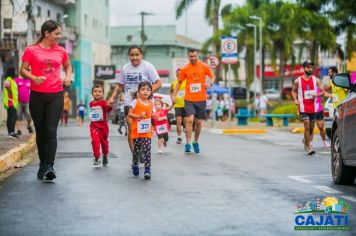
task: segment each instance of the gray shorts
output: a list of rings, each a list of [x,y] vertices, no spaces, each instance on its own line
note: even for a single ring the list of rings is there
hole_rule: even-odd
[[[193,102],[191,101],[185,100],[185,108],[184,106],[185,117],[192,115],[194,115],[196,119],[206,119],[206,101]]]
[[[29,110],[29,104],[27,103],[19,103],[17,109],[17,119],[18,121],[22,121],[24,117],[27,120],[31,120],[31,118]]]

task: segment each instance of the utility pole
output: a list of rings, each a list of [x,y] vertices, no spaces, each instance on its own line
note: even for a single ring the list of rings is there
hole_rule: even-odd
[[[28,24],[27,31],[27,45],[28,45],[32,44],[34,40],[34,36],[35,24],[33,14],[33,1],[35,0],[28,0],[28,5],[26,6],[27,16],[27,26]]]
[[[144,54],[145,52],[145,43],[144,43],[146,39],[145,31],[144,30],[145,26],[144,22],[145,24],[145,19],[144,17],[148,15],[153,15],[152,13],[142,12],[140,12],[141,18],[141,48]]]

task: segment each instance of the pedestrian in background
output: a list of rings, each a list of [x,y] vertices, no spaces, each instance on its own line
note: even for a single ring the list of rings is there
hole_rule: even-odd
[[[262,121],[265,121],[264,115],[268,114],[267,113],[267,110],[268,106],[272,107],[272,104],[267,97],[264,91],[263,91],[261,95],[259,97],[259,114],[261,118],[262,116]]]
[[[29,106],[30,111],[36,131],[36,141],[40,163],[39,169],[36,176],[40,179],[49,180],[53,180],[56,176],[54,169],[54,164],[57,147],[57,128],[63,109],[63,86],[69,87],[71,84],[72,69],[67,52],[63,47],[57,46],[61,36],[62,28],[60,24],[52,20],[46,20],[41,27],[41,36],[35,44],[27,47],[22,57],[22,63],[20,72],[23,77],[31,79],[31,90]],[[60,76],[61,66],[63,66],[65,73],[65,78],[62,80]]]
[[[19,137],[15,132],[15,126],[17,118],[18,96],[18,88],[16,83],[14,79],[16,76],[16,69],[13,67],[9,67],[6,72],[5,75],[4,85],[3,96],[3,104],[5,108],[7,111],[7,121],[6,121],[8,133],[8,137],[13,138],[19,138]]]
[[[125,97],[124,93],[122,93],[119,95],[118,104],[119,107],[118,112],[118,120],[119,126],[118,131],[121,135],[123,134],[122,129],[123,126],[125,130],[125,136],[129,135],[128,134],[128,129],[126,121],[125,112],[125,108],[124,101]]]
[[[64,103],[63,110],[61,118],[61,123],[59,124],[63,125],[63,122],[66,127],[68,123],[68,115],[71,108],[71,100],[69,96],[68,92],[64,92]]]
[[[165,108],[163,103],[161,99],[156,99],[154,102],[155,111],[152,115],[153,121],[154,121],[154,125],[158,140],[158,153],[164,153],[164,147],[166,147],[169,139],[169,124],[167,116],[168,112],[173,108],[174,104],[172,102],[172,105]]]
[[[206,106],[207,120],[210,120],[211,118],[211,113],[213,108],[213,104],[212,95],[208,95],[207,102],[206,101]]]
[[[186,81],[183,81],[183,82],[179,91],[177,94],[177,98],[174,104],[175,113],[176,121],[177,140],[176,143],[181,145],[182,141],[182,133],[184,125],[184,116],[185,118],[184,107],[185,105],[184,100],[186,85]],[[179,76],[181,69],[177,69],[176,74],[176,78],[172,83],[170,91],[170,95],[172,99],[172,97],[173,93],[177,85]]]
[[[77,114],[79,126],[81,126],[81,128],[84,124],[84,118],[86,110],[85,104],[84,104],[82,100],[80,100],[80,102],[77,106]]]
[[[139,84],[138,89],[134,97],[137,97],[131,103],[129,110],[128,115],[132,120],[132,129],[130,134],[133,141],[134,148],[133,151],[132,170],[135,177],[139,176],[139,163],[140,155],[144,156],[145,169],[144,174],[144,178],[148,180],[151,178],[151,150],[152,128],[152,122],[151,120],[153,108],[152,95],[152,84],[148,81],[144,81]]]
[[[29,110],[29,104],[31,85],[31,80],[24,78],[17,77],[16,79],[15,77],[15,81],[18,87],[18,94],[19,104],[17,110],[17,120],[16,124],[17,130],[17,135],[21,135],[22,134],[21,127],[21,123],[24,117],[26,119],[27,123],[27,128],[29,133],[33,133],[33,130],[31,125],[32,121]]]
[[[107,119],[107,114],[111,109],[111,105],[107,101],[103,100],[104,92],[104,88],[100,85],[94,85],[92,88],[92,95],[94,100],[89,103],[90,111],[90,117],[91,121],[90,126],[90,130],[91,140],[94,158],[93,165],[99,165],[101,161],[100,158],[100,146],[103,154],[103,166],[108,166],[108,156],[109,150],[108,139],[109,129]]]

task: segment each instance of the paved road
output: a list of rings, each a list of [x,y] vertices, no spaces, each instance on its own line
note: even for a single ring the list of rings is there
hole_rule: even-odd
[[[314,144],[319,154],[311,157],[303,153],[300,135],[278,132],[273,132],[263,135],[229,136],[215,134],[205,131],[201,141],[202,154],[196,155],[183,155],[183,145],[174,144],[174,133],[166,153],[162,155],[157,154],[157,147],[153,147],[152,177],[150,181],[132,177],[130,169],[130,157],[125,138],[117,135],[115,129],[111,127],[110,146],[110,162],[107,168],[93,168],[91,157],[91,148],[87,129],[74,126],[59,128],[59,143],[56,164],[58,179],[52,184],[45,184],[35,178],[38,163],[34,162],[14,175],[0,183],[0,235],[187,235],[334,235],[334,232],[294,232],[294,213],[297,202],[329,196],[342,197],[351,205],[349,220],[352,227],[356,228],[356,197],[356,186],[335,186],[330,176],[330,158],[327,150],[321,148],[318,144],[319,137]],[[355,235],[356,230],[346,232],[335,232],[342,235]]]

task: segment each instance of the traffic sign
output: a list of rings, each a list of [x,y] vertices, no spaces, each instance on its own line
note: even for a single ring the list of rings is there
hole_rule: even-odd
[[[233,36],[223,36],[221,38],[222,59],[222,63],[225,64],[236,64],[237,62],[237,55],[238,57],[237,48],[237,37]]]
[[[214,56],[215,55],[211,55],[207,57],[206,62],[211,69],[216,69],[219,64],[219,60],[218,57]]]

